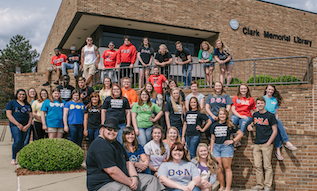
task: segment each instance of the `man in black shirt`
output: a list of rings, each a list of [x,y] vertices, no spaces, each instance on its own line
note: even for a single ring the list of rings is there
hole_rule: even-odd
[[[60,90],[61,98],[67,102],[68,101],[72,99],[71,94],[72,92],[75,88],[73,86],[69,85],[70,79],[70,78],[67,74],[63,76],[63,81],[62,85],[57,86],[58,89]]]
[[[80,64],[79,65],[81,57],[80,54],[76,54],[76,50],[75,46],[71,46],[73,47],[70,47],[71,53],[67,58],[65,63],[64,61],[62,64],[62,73],[64,77],[67,73],[67,69],[74,69],[74,77],[76,78],[78,75],[78,71]]]
[[[178,41],[174,44],[176,45],[175,59],[175,63],[179,65],[182,65],[183,77],[184,86],[190,86],[191,82],[191,74],[193,67],[193,65],[189,63],[192,62],[192,59],[190,51],[187,48],[183,47],[180,41]],[[178,58],[179,56],[182,61],[180,63],[178,60]]]
[[[94,90],[92,87],[88,86],[87,86],[85,78],[81,77],[79,77],[78,80],[78,86],[80,89],[80,98],[82,102],[86,105],[89,103],[89,98],[91,93],[95,91]]]
[[[256,177],[257,185],[251,190],[254,191],[262,190],[266,191],[270,191],[273,181],[273,171],[271,162],[272,156],[273,146],[272,142],[273,142],[277,134],[277,121],[275,115],[265,110],[265,101],[264,97],[259,97],[256,101],[258,112],[254,113],[252,123],[248,127],[248,131],[254,131],[254,126],[256,129],[256,137],[253,152],[254,163],[256,171]],[[263,168],[262,161],[263,161],[265,172],[265,179],[263,176]]]
[[[117,118],[112,117],[107,119],[105,123],[101,125],[99,137],[96,138],[91,144],[88,150],[86,161],[87,177],[87,189],[90,191],[107,191],[109,190],[114,191],[118,191],[143,190],[154,191],[163,190],[164,186],[154,176],[145,174],[137,174],[133,162],[130,162],[126,152],[122,145],[116,140],[119,128]]]

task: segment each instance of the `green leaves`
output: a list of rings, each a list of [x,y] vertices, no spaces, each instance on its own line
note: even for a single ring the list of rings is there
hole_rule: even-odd
[[[62,171],[67,171],[73,169],[78,169],[81,165],[84,159],[84,152],[79,146],[72,142],[68,140],[64,139],[40,139],[29,144],[22,149],[18,154],[17,160],[21,168],[25,168],[32,171],[38,170],[51,171],[61,170]]]

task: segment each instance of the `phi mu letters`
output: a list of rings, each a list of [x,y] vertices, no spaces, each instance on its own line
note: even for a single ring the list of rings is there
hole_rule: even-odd
[[[260,118],[256,118],[255,116],[254,120],[254,124],[265,125],[269,125],[267,117],[264,121],[264,119],[259,117]]]

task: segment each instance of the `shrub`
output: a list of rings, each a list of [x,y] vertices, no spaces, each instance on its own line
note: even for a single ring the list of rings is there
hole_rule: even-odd
[[[294,76],[284,75],[285,76],[280,76],[275,79],[276,82],[297,82],[301,81],[298,77]]]
[[[177,83],[179,87],[184,86],[184,82],[178,81]]]
[[[237,78],[232,78],[232,80],[230,84],[234,84],[241,85],[239,84],[243,83],[243,81]],[[227,84],[227,79],[225,79],[225,84]]]
[[[270,83],[275,82],[275,79],[272,77],[268,75],[264,75],[263,74],[259,75],[256,75],[255,82],[256,83]],[[254,78],[253,76],[247,80],[247,83],[254,83]]]
[[[93,89],[96,90],[101,90],[103,88],[103,84],[97,84],[93,86]]]
[[[39,170],[48,171],[57,171],[55,170],[67,171],[73,169],[78,169],[81,165],[84,159],[84,152],[79,146],[72,142],[68,140],[64,139],[41,139],[33,142],[25,146],[18,154],[17,160],[21,168],[25,168],[31,171]]]

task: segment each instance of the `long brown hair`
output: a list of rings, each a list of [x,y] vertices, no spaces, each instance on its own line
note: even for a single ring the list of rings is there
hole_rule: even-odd
[[[197,110],[200,114],[201,112],[201,110],[200,105],[197,98],[195,97],[191,97],[189,103],[189,111],[193,110],[192,109],[191,105],[190,104],[191,100],[194,99],[195,99],[195,100],[197,104]]]
[[[234,124],[232,122],[229,116],[229,112],[226,110],[227,109],[223,107],[219,109],[218,113],[218,117],[219,117],[219,113],[222,111],[225,113],[226,117],[225,122],[226,124],[229,128],[231,130],[236,128]],[[220,122],[220,119],[219,120]]]
[[[98,103],[97,108],[100,109],[101,109],[102,104],[102,100],[101,102],[99,94],[98,92],[92,92],[89,99],[89,103],[87,105],[88,109],[92,109],[93,107],[93,105],[91,99],[94,97],[98,97]]]
[[[222,44],[222,50],[225,55],[229,55],[230,54],[229,51],[230,53],[229,47],[221,40],[223,39],[218,39],[217,38],[216,43],[220,41]],[[220,49],[218,47],[215,48]]]
[[[251,93],[249,88],[247,84],[245,83],[241,83],[238,88],[237,95],[238,98],[241,98],[242,94],[241,96],[240,88],[242,85],[247,87],[247,91],[246,96],[247,99],[251,98]]]
[[[180,135],[178,129],[174,126],[172,126],[167,130],[166,135],[166,142],[170,147],[170,139],[168,135],[170,131],[171,130],[175,130],[177,133],[177,137],[175,141],[176,142],[181,142],[180,137]]]
[[[141,96],[142,92],[144,92],[148,95],[147,104],[148,105],[151,107],[152,106],[151,99],[149,92],[145,89],[143,89],[142,91],[141,89],[140,95],[139,102],[138,100],[138,105],[141,106],[143,105],[143,99],[142,101]]]
[[[52,94],[56,91],[60,93],[60,89],[56,88],[54,88],[51,93],[50,101],[53,103],[54,101],[54,99]],[[61,97],[61,95],[58,99],[59,102],[62,103],[63,103]]]
[[[222,96],[226,94],[226,92],[223,87],[223,85],[220,81],[216,81],[214,86],[213,89],[212,95],[215,97],[217,97],[217,94],[215,88],[216,83],[220,83],[222,87],[221,93],[221,97]]]
[[[171,97],[171,101],[174,112],[179,112],[177,106],[176,102],[178,102],[181,108],[181,112],[182,114],[184,113],[183,110],[183,106],[181,96],[180,90],[179,88],[175,88],[173,89],[172,89],[170,97]],[[179,91],[179,96],[178,100],[174,100],[173,93],[175,91]]]
[[[118,83],[114,83],[111,88],[111,97],[114,98],[115,98],[113,92],[113,87],[118,87],[120,90],[120,99],[124,98],[122,96],[122,91],[121,87]]]
[[[210,152],[210,150],[208,148],[207,144],[203,143],[199,143],[199,145],[197,147],[196,153],[196,157],[194,158],[196,162],[195,164],[196,166],[199,162],[200,164],[201,157],[200,159],[199,152],[199,148],[202,147],[206,147],[208,152],[207,159],[207,167],[208,167],[211,174],[216,174],[217,170],[217,168],[216,164],[218,164],[218,161],[214,158]]]
[[[154,125],[152,129],[151,136],[153,133],[154,129],[159,129],[161,132],[161,136],[162,134],[160,141],[160,147],[161,153],[159,154],[164,155],[167,151],[165,147],[163,141],[162,143],[163,129],[160,125]],[[153,135],[152,138],[153,140]]]
[[[187,157],[187,153],[188,153],[184,146],[181,142],[175,142],[172,146],[170,150],[170,156],[168,160],[168,161],[172,161],[173,159],[172,153],[174,150],[175,149],[181,151],[183,151],[184,155],[183,153],[182,161],[183,160],[187,162],[190,162],[188,158]]]
[[[146,82],[143,88],[143,89],[147,89],[146,88],[147,85],[151,85],[152,87],[152,91],[150,92],[149,93],[152,98],[156,99],[157,98],[157,94],[158,94],[156,90],[154,88],[152,83],[148,82]]]
[[[132,153],[139,149],[138,146],[138,141],[136,137],[136,135],[134,130],[135,129],[129,126],[125,127],[123,130],[122,137],[123,145],[125,146],[126,150],[129,150],[131,152],[129,149],[128,145],[128,141],[126,139],[126,135],[131,133],[133,132],[135,136],[134,141],[132,143]]]
[[[40,97],[36,100],[40,103],[41,103],[46,100],[43,100],[42,96],[41,95],[42,92],[45,91],[47,95],[47,99],[49,99],[49,95],[47,90],[45,89],[41,89],[39,96]]]
[[[269,86],[273,87],[274,88],[274,92],[272,96],[275,98],[276,98],[277,102],[278,102],[278,106],[280,106],[282,104],[283,100],[282,96],[281,95],[277,90],[275,86],[276,85],[270,84],[268,86],[267,84],[265,91],[264,90],[264,95],[266,95],[266,91]]]

